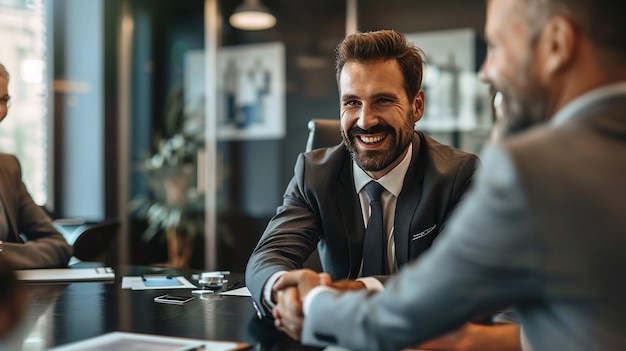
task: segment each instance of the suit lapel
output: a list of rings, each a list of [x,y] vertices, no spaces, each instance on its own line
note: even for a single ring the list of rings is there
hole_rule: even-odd
[[[409,261],[409,254],[410,226],[414,215],[421,199],[423,189],[424,171],[426,147],[422,134],[418,131],[413,137],[412,152],[412,157],[411,162],[404,179],[402,190],[397,201],[394,223],[394,240],[397,264],[400,268]]]
[[[4,190],[0,190],[0,236],[0,240],[5,241],[9,241],[9,233],[12,232],[11,225],[10,220],[9,222],[8,215],[9,207],[7,203],[5,194]],[[1,232],[1,228],[6,228],[7,232]],[[2,185],[2,189],[6,189],[6,185]],[[4,222],[4,226],[3,223],[1,223]]]
[[[363,221],[361,208],[359,198],[354,189],[354,182],[352,172],[352,162],[349,156],[347,161],[343,163],[339,178],[338,199],[337,205],[341,217],[341,221],[347,242],[349,263],[349,278],[357,278],[360,268],[362,253],[363,239],[365,227]]]
[[[15,197],[7,193],[14,190],[16,186],[9,181],[13,181],[12,176],[13,173],[9,166],[7,166],[11,156],[2,155],[3,160],[2,173],[4,173],[0,178],[0,182],[2,182],[0,194],[0,201],[2,201],[2,206],[5,210],[0,215],[4,216],[3,220],[6,220],[9,229],[9,233],[0,233],[0,240],[16,240],[17,230],[14,219],[17,218],[15,211],[14,200]]]

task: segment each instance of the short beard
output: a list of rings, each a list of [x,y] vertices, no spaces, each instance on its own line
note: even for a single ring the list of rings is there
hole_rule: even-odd
[[[500,91],[504,104],[504,118],[503,136],[505,137],[517,134],[522,132],[549,119],[546,109],[546,103],[548,92],[545,91],[538,82],[532,69],[531,63],[527,62],[526,67],[524,68],[526,80],[525,88],[515,93],[510,90],[504,89]]]
[[[525,131],[534,126],[539,124],[545,120],[545,119],[534,117],[530,115],[526,115],[512,118],[506,121],[504,129],[503,129],[505,137],[515,135]]]
[[[504,137],[515,135],[525,131],[548,120],[550,116],[546,116],[545,107],[541,96],[536,95],[527,100],[533,102],[517,102],[518,106],[518,111],[506,111],[504,118],[504,128],[502,129],[504,133]]]
[[[368,130],[364,130],[356,126],[352,127],[348,132],[348,136],[342,129],[341,132],[343,142],[351,157],[362,170],[369,172],[375,172],[383,170],[399,158],[411,143],[414,131],[414,125],[412,121],[412,117],[409,113],[407,117],[408,125],[406,125],[398,131],[388,126],[378,125]],[[384,132],[388,133],[386,138],[391,138],[392,149],[388,150],[371,150],[359,151],[355,146],[355,139],[357,134],[374,134]]]

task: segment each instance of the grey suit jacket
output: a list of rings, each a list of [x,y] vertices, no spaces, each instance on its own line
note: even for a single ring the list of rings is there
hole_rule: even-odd
[[[484,164],[472,189],[449,222],[444,234],[416,265],[410,265],[386,284],[384,292],[369,297],[364,293],[343,294],[317,290],[308,301],[303,336],[305,344],[336,344],[357,350],[396,350],[418,343],[452,329],[478,313],[514,305],[533,350],[626,350],[626,281],[621,277],[626,268],[626,207],[624,203],[626,191],[626,95],[597,101],[558,126],[542,126],[493,148],[481,157]],[[332,316],[334,323],[328,323],[328,316]]]
[[[355,191],[352,169],[353,163],[345,147],[341,144],[334,147],[315,150],[299,155],[295,166],[294,175],[285,192],[283,202],[270,222],[249,260],[246,271],[246,284],[257,304],[262,301],[262,290],[267,279],[275,272],[301,268],[311,253],[318,247],[323,269],[335,279],[356,278],[361,266],[364,228],[362,213],[358,195]],[[400,267],[418,256],[430,247],[450,213],[469,187],[478,162],[476,156],[439,143],[420,132],[416,132],[413,138],[413,156],[397,201],[394,228],[396,259]]]
[[[13,156],[0,153],[0,198],[4,212],[0,214],[7,221],[9,232],[0,233],[0,238],[3,242],[3,249],[0,260],[7,260],[15,269],[45,268],[66,266],[72,254],[72,249],[61,234],[53,227],[51,220],[43,210],[36,204],[28,193],[21,179],[21,170],[18,160]]]

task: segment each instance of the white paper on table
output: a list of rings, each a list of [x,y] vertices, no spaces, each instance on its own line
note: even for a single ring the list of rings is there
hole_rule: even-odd
[[[247,287],[243,287],[235,289],[221,292],[219,292],[220,295],[235,296],[251,296],[251,294]]]
[[[188,281],[185,277],[181,276],[176,276],[170,277],[163,275],[159,276],[153,275],[147,276],[127,276],[123,277],[122,282],[122,289],[142,290],[165,289],[180,289],[189,288],[193,289],[198,288]],[[159,285],[147,286],[144,279],[151,280],[159,280],[172,279],[180,285],[171,285],[167,284],[163,285]]]
[[[115,274],[111,267],[97,267],[93,268],[63,268],[41,269],[37,269],[17,270],[16,273],[18,279],[25,282],[54,282],[65,281],[69,282],[82,281],[99,281],[114,280]]]
[[[250,348],[251,345],[245,343],[221,341],[211,341],[174,337],[143,334],[124,332],[112,332],[81,341],[72,343],[55,348],[49,349],[52,351],[70,351],[92,350],[96,349],[101,351],[132,350],[173,351],[193,350],[198,349],[209,351],[225,351],[244,350]]]

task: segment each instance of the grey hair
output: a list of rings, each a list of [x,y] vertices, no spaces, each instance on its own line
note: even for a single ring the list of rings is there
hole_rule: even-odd
[[[566,17],[570,19],[584,35],[586,35],[595,46],[626,60],[626,21],[623,21],[622,15],[626,10],[626,2],[622,1],[606,0],[526,0],[527,5],[529,5],[531,10],[529,14],[536,25],[542,25],[544,21],[552,15],[558,14]]]

